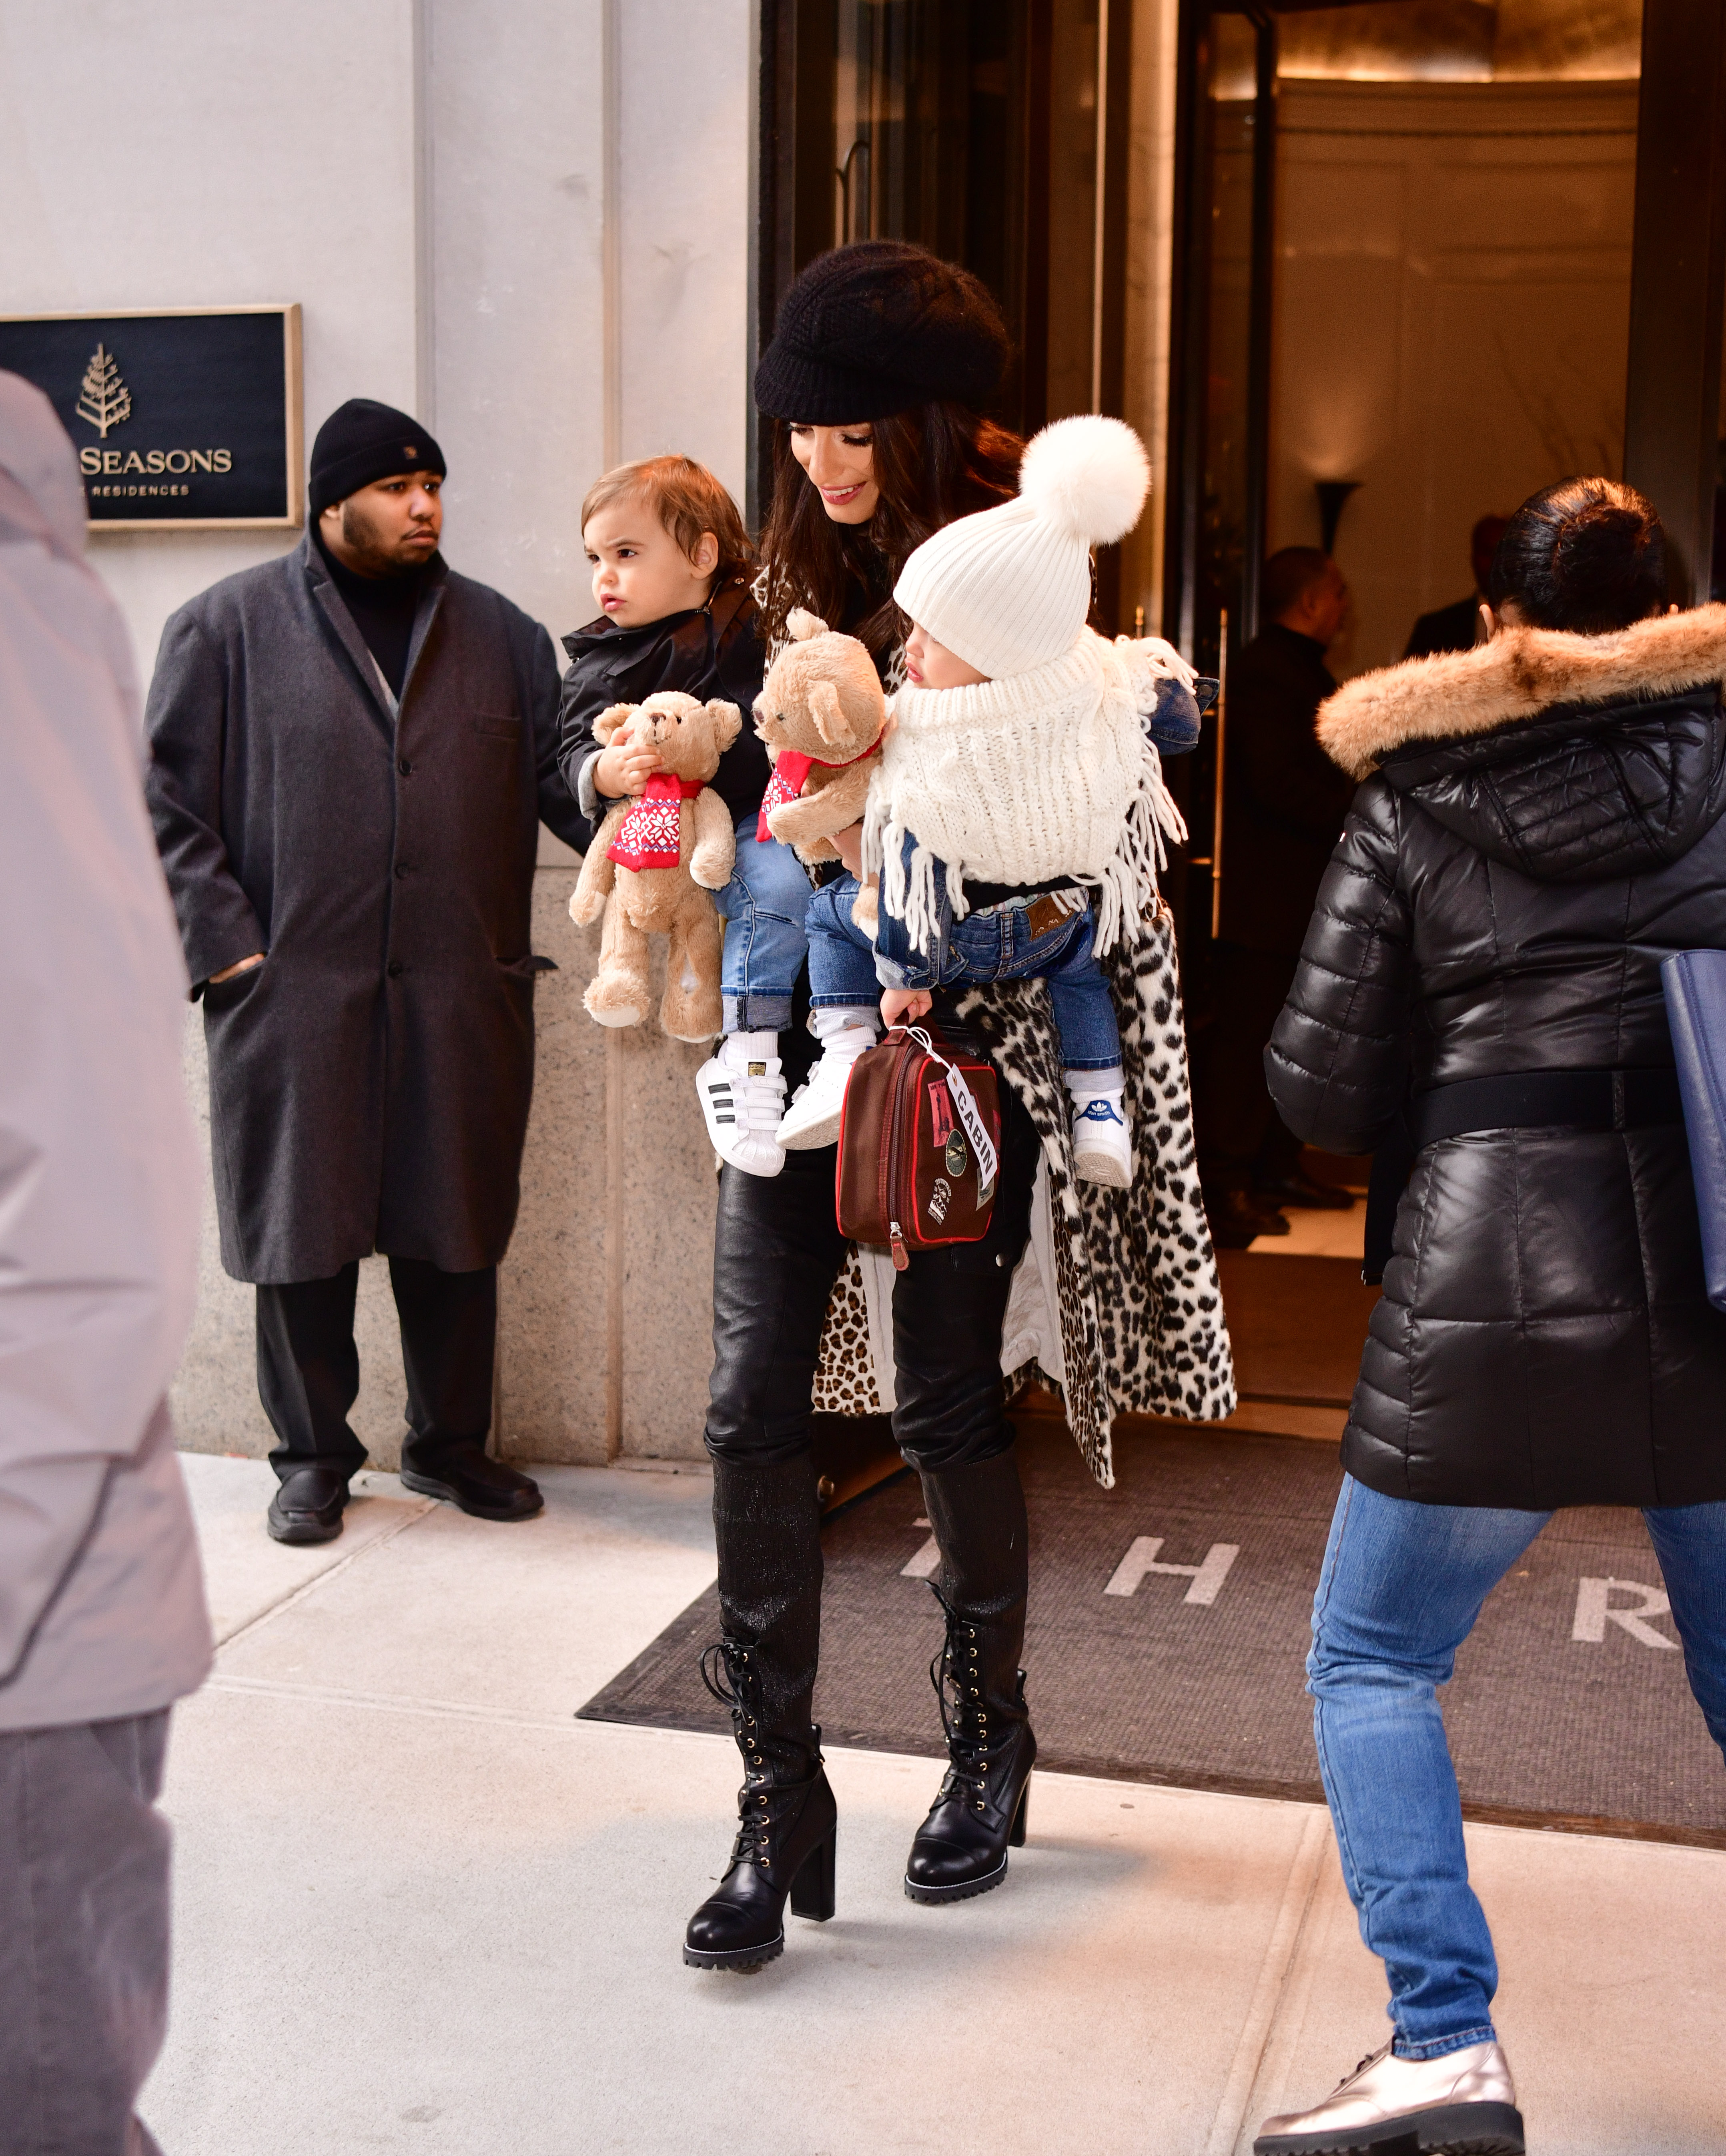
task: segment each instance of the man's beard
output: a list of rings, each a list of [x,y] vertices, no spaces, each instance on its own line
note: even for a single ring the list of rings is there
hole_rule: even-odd
[[[428,557],[417,554],[407,557],[397,552],[378,526],[351,496],[341,506],[341,540],[354,555],[354,565],[358,573],[380,578],[403,575],[422,567]],[[403,536],[411,536],[422,527],[414,526]]]

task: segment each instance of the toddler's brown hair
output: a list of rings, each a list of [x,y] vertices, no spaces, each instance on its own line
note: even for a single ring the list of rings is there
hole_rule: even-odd
[[[590,486],[581,506],[581,525],[583,531],[593,515],[619,501],[632,498],[644,501],[653,510],[665,530],[692,562],[703,533],[713,532],[720,552],[711,588],[716,591],[735,578],[745,578],[755,569],[755,554],[735,500],[713,472],[686,455],[672,454],[632,461],[605,473]]]

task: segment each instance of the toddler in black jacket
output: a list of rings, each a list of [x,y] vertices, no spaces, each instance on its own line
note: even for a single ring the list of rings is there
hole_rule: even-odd
[[[755,844],[757,814],[771,767],[751,721],[765,668],[756,604],[750,589],[753,554],[737,506],[716,476],[689,457],[668,454],[622,465],[597,480],[581,505],[582,534],[601,617],[563,639],[571,660],[561,696],[559,762],[568,787],[594,828],[614,800],[646,793],[658,772],[653,750],[620,743],[601,747],[593,725],[607,709],[668,689],[735,703],[744,726],[711,783],[733,814],[738,841],[735,871],[714,902],[726,922],[722,977],[725,1041],[697,1079],[710,1137],[720,1158],[756,1173],[776,1174],[785,1158],[773,1138],[784,1105],[777,1035],[791,1018],[793,992],[807,951],[802,921],[812,892],[807,875],[788,846]]]

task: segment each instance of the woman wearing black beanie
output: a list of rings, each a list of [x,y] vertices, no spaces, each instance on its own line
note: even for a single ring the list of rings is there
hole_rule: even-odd
[[[783,1951],[783,1909],[821,1920],[832,1915],[836,1813],[810,1712],[818,1657],[822,1560],[809,1419],[825,1321],[848,1255],[835,1222],[833,1148],[789,1152],[777,1176],[721,1170],[714,1280],[715,1358],[708,1422],[723,1635],[703,1662],[710,1690],[730,1704],[745,1774],[731,1866],[687,1928],[684,1960],[703,1968],[751,1969]],[[991,1227],[982,1241],[913,1253],[893,1287],[894,1436],[921,1481],[943,1566],[936,1589],[946,1623],[936,1682],[950,1765],[909,1855],[904,1892],[916,1902],[959,1901],[995,1887],[1023,1836],[1033,1742],[1020,1671],[1027,1598],[1027,1523],[1001,1362],[1007,1297],[1029,1234],[1037,1158],[1065,1144],[1068,1111],[1040,983],[971,990],[960,1013],[1002,1070],[1001,1162]],[[890,595],[906,556],[942,525],[1012,496],[1022,444],[978,412],[996,389],[1011,348],[996,305],[976,278],[909,244],[880,239],[837,249],[807,266],[787,295],[755,382],[758,408],[775,422],[775,485],[758,587],[771,649],[799,605],[865,643],[889,688],[898,685],[902,629]],[[1109,1404],[1208,1417],[1229,1412],[1234,1399],[1208,1240],[1187,1144],[1156,1195],[1123,1192],[1095,1249],[1098,1219],[1052,1165],[1069,1419],[1093,1471],[1108,1485]],[[1158,996],[1165,1037],[1173,957],[1147,963],[1144,951],[1127,951],[1124,1052],[1142,1069],[1138,993]],[[1179,1241],[1201,1311],[1187,1322],[1149,1280]],[[799,1030],[757,1077],[781,1096],[806,1073],[812,1045]],[[875,1404],[873,1372],[859,1372],[856,1405]]]

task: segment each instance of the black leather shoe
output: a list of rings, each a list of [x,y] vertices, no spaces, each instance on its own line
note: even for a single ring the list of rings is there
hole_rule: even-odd
[[[723,1637],[702,1656],[701,1677],[713,1696],[728,1706],[745,1778],[739,1796],[739,1825],[728,1868],[717,1891],[697,1910],[686,1928],[683,1959],[691,1967],[746,1972],[780,1956],[785,1947],[783,1911],[788,1898],[794,1913],[820,1922],[833,1916],[836,1806],[825,1776],[811,1710],[818,1654],[822,1577],[820,1503],[814,1467],[807,1454],[768,1467],[744,1466],[717,1456],[714,1461],[714,1514]]]
[[[1252,1195],[1263,1210],[1274,1210],[1285,1206],[1303,1209],[1350,1210],[1355,1204],[1355,1194],[1338,1186],[1322,1183],[1298,1168],[1280,1178],[1253,1183]]]
[[[739,1828],[730,1867],[713,1896],[698,1908],[687,1926],[683,1958],[687,1966],[747,1972],[778,1958],[785,1948],[783,1912],[787,1899],[794,1914],[818,1922],[834,1916],[837,1809],[823,1768],[808,1784],[743,1791]]]
[[[819,1726],[804,1724],[798,1750],[812,1770],[799,1781],[784,1779],[781,1763],[786,1748],[763,1723],[772,1670],[757,1666],[757,1650],[729,1635],[706,1651],[700,1670],[711,1695],[729,1705],[746,1777],[740,1794],[740,1822],[728,1868],[715,1892],[699,1907],[687,1925],[683,1958],[689,1966],[745,1973],[780,1957],[785,1948],[783,1912],[788,1899],[793,1913],[819,1922],[834,1915],[837,1810],[819,1752]]]
[[[287,1544],[318,1544],[334,1539],[342,1532],[342,1514],[350,1496],[346,1480],[337,1469],[314,1466],[293,1471],[282,1481],[267,1510],[266,1526],[270,1537]]]
[[[453,1503],[467,1514],[485,1519],[504,1522],[529,1519],[542,1511],[544,1501],[538,1486],[530,1477],[489,1456],[477,1441],[443,1445],[419,1462],[404,1449],[400,1478],[405,1489]]]
[[[912,1844],[903,1881],[906,1896],[917,1902],[930,1903],[967,1898],[988,1892],[1006,1878],[1009,1848],[1022,1847],[1026,1840],[1029,1781],[1037,1748],[1024,1710],[1024,1671],[1017,1671],[1011,1699],[1017,1715],[999,1742],[986,1744],[990,1717],[981,1711],[984,1691],[976,1656],[977,1630],[949,1610],[949,1644],[931,1669],[945,1725],[950,1763],[934,1804]]]
[[[1024,1844],[1029,1780],[1037,1751],[1025,1705],[1022,1654],[1027,1594],[1027,1525],[1022,1487],[1011,1451],[965,1467],[921,1471],[925,1504],[942,1555],[943,1580],[932,1584],[947,1620],[945,1644],[930,1666],[950,1761],[932,1807],[912,1844],[903,1881],[907,1897],[919,1902],[958,1901],[991,1890],[1006,1876],[1009,1849]]]
[[[1281,1235],[1291,1233],[1290,1223],[1281,1212],[1259,1202],[1252,1194],[1238,1187],[1217,1192],[1206,1192],[1204,1200],[1214,1245],[1222,1249],[1244,1250],[1260,1235]]]

